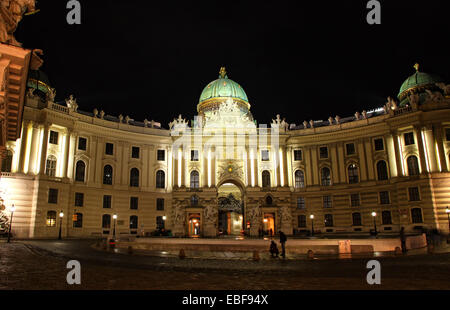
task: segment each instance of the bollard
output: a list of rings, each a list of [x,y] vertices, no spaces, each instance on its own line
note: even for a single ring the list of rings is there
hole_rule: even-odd
[[[310,259],[314,259],[314,252],[312,250],[308,250],[307,254],[307,258]]]
[[[133,254],[133,247],[132,246],[128,246],[128,251],[127,249],[128,254],[131,254],[129,255]]]
[[[184,249],[180,249],[179,253],[179,257],[180,259],[184,259],[186,257]]]
[[[395,255],[402,255],[403,253],[402,254],[402,249],[400,247],[396,247],[395,250]]]
[[[259,252],[255,250],[254,252],[253,250],[253,260],[255,261],[259,261],[260,259]]]

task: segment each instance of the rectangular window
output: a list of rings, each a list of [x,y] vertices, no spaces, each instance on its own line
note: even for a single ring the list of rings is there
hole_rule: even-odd
[[[332,227],[334,226],[333,221],[333,215],[331,214],[325,214],[324,218],[325,222],[325,227]]]
[[[58,144],[58,132],[52,131],[50,131],[49,142],[49,143],[54,144]]]
[[[382,138],[377,138],[379,139],[375,139],[374,142],[375,151],[379,151],[384,150],[384,143]]]
[[[165,161],[165,150],[157,150],[157,160],[160,161]]]
[[[191,161],[199,161],[199,157],[198,150],[191,150]]]
[[[446,128],[445,130],[446,134],[446,140],[449,141],[450,141],[450,128]]]
[[[48,203],[57,204],[58,202],[58,189],[54,189],[50,188],[49,190],[48,197]]]
[[[404,139],[405,145],[410,145],[415,144],[413,132],[409,132],[404,134]]]
[[[165,228],[165,224],[162,216],[157,216],[156,219],[156,227],[157,225],[156,229],[159,230],[163,229]]]
[[[133,145],[132,150],[132,158],[137,158],[137,160],[140,156],[140,148],[138,147],[134,147]]]
[[[302,159],[302,150],[294,150],[294,161],[301,161]]]
[[[86,151],[87,149],[87,139],[82,137],[79,137],[78,142],[78,150],[81,150]]]
[[[301,228],[305,228],[306,226],[306,216],[304,215],[299,215],[298,218],[298,227]]]
[[[84,205],[84,193],[77,193],[79,192],[75,193],[75,206],[78,207],[83,207]]]
[[[390,211],[382,211],[382,224],[385,225],[390,225],[392,224],[392,220],[391,213]]]
[[[408,187],[409,197],[409,201],[420,201],[419,187],[411,187],[409,189]]]
[[[353,207],[359,207],[360,205],[360,195],[358,194],[352,194],[350,195],[351,205]]]
[[[261,153],[261,160],[264,161],[269,161],[269,150],[262,150]]]
[[[321,159],[325,159],[328,158],[328,148],[326,147],[320,147],[319,150],[320,157]]]
[[[356,152],[354,143],[349,143],[347,144],[346,145],[346,154],[349,155],[354,155]]]
[[[157,210],[158,211],[164,211],[164,199],[162,198],[157,198],[156,202]]]
[[[104,195],[103,198],[103,208],[111,208],[112,196],[110,195]]]
[[[81,213],[77,213],[73,215],[73,227],[76,228],[82,228],[83,218],[83,214]]]
[[[379,192],[380,205],[381,204],[390,204],[389,192],[387,191],[381,191],[383,192]]]
[[[300,209],[306,209],[305,200],[305,198],[303,197],[298,197],[297,200],[297,208]]]
[[[46,226],[49,227],[55,227],[56,225],[56,211],[48,211],[47,213]]]
[[[130,209],[137,210],[138,208],[138,197],[130,197]]]
[[[113,155],[114,149],[114,145],[111,143],[106,143],[105,152],[105,154],[109,155]]]
[[[330,195],[326,195],[328,196],[323,196],[323,207],[326,208],[331,208],[332,206],[332,199]]]

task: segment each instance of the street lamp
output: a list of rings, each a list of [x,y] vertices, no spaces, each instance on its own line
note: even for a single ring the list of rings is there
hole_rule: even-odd
[[[310,215],[311,223],[311,236],[315,235],[314,234],[314,215],[312,214]]]
[[[113,233],[113,237],[115,240],[115,232],[116,224],[117,216],[115,213],[113,216],[114,222]]]
[[[64,214],[62,210],[59,214],[60,220],[60,224],[59,233],[58,240],[61,240],[62,238],[62,221]]]
[[[12,224],[14,212],[15,211],[15,207],[13,203],[10,209],[11,215],[11,216],[8,232],[8,236],[7,243],[10,243],[11,231]]]
[[[376,214],[376,212],[372,212],[371,214],[374,220],[374,232],[376,236],[377,234],[376,219],[377,212]]]

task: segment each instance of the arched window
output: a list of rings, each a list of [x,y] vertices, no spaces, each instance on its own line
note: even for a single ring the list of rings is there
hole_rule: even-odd
[[[387,180],[388,178],[387,166],[385,161],[382,160],[377,163],[377,172],[378,180]]]
[[[107,165],[105,166],[104,167],[103,184],[110,185],[112,185],[113,177],[113,170],[112,166],[108,165]]]
[[[13,156],[12,152],[8,150],[6,153],[6,156],[3,158],[1,168],[1,172],[11,172],[12,168],[12,160]]]
[[[84,162],[85,161],[79,160],[76,164],[75,181],[82,182],[84,182],[85,178],[85,171],[86,166]]]
[[[349,184],[355,184],[359,182],[358,169],[358,168],[355,164],[351,164],[348,168],[348,172]]]
[[[132,168],[130,172],[130,186],[133,187],[139,187],[139,170],[136,168]]]
[[[55,156],[51,155],[50,155],[47,157],[45,174],[53,177],[56,175],[56,170],[57,160]]]
[[[56,225],[56,211],[48,211],[47,213],[46,226],[49,227],[55,227]]]
[[[111,215],[107,214],[104,214],[102,217],[102,228],[107,229],[109,229],[111,225]]]
[[[73,223],[73,227],[76,228],[82,228],[83,220],[83,214],[81,213],[75,213]]]
[[[190,177],[190,188],[197,189],[199,188],[199,172],[194,170],[194,171],[191,172]]]
[[[156,174],[156,188],[161,188],[161,189],[165,188],[165,172],[161,170],[158,170]]]
[[[411,176],[419,175],[420,174],[418,160],[416,156],[410,156],[407,158],[407,162],[408,174]]]
[[[361,215],[360,213],[353,213],[352,216],[353,226],[362,226]]]
[[[422,212],[421,208],[413,208],[412,207],[411,212],[412,223],[423,223]]]
[[[267,196],[265,200],[266,204],[267,205],[271,205],[273,204],[273,200],[271,196],[269,196],[271,195]]]
[[[266,170],[265,169],[262,173],[262,186],[265,187],[269,187],[271,186],[270,177],[270,172]]]
[[[137,229],[138,227],[138,216],[132,215],[134,216],[130,216],[130,229]]]
[[[325,167],[321,169],[321,176],[322,186],[330,186],[331,184],[331,173],[329,168]]]
[[[299,170],[298,169],[295,173],[295,188],[304,188],[305,186],[304,179],[304,175],[303,171]]]
[[[197,206],[199,202],[198,196],[197,195],[193,195],[192,197],[191,195],[191,205],[193,206]]]

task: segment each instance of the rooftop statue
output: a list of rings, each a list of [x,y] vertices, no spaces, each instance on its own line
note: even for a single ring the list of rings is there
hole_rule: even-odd
[[[15,39],[14,34],[24,14],[29,15],[37,12],[35,9],[35,0],[0,0],[0,42],[17,46],[22,46],[22,44]]]

